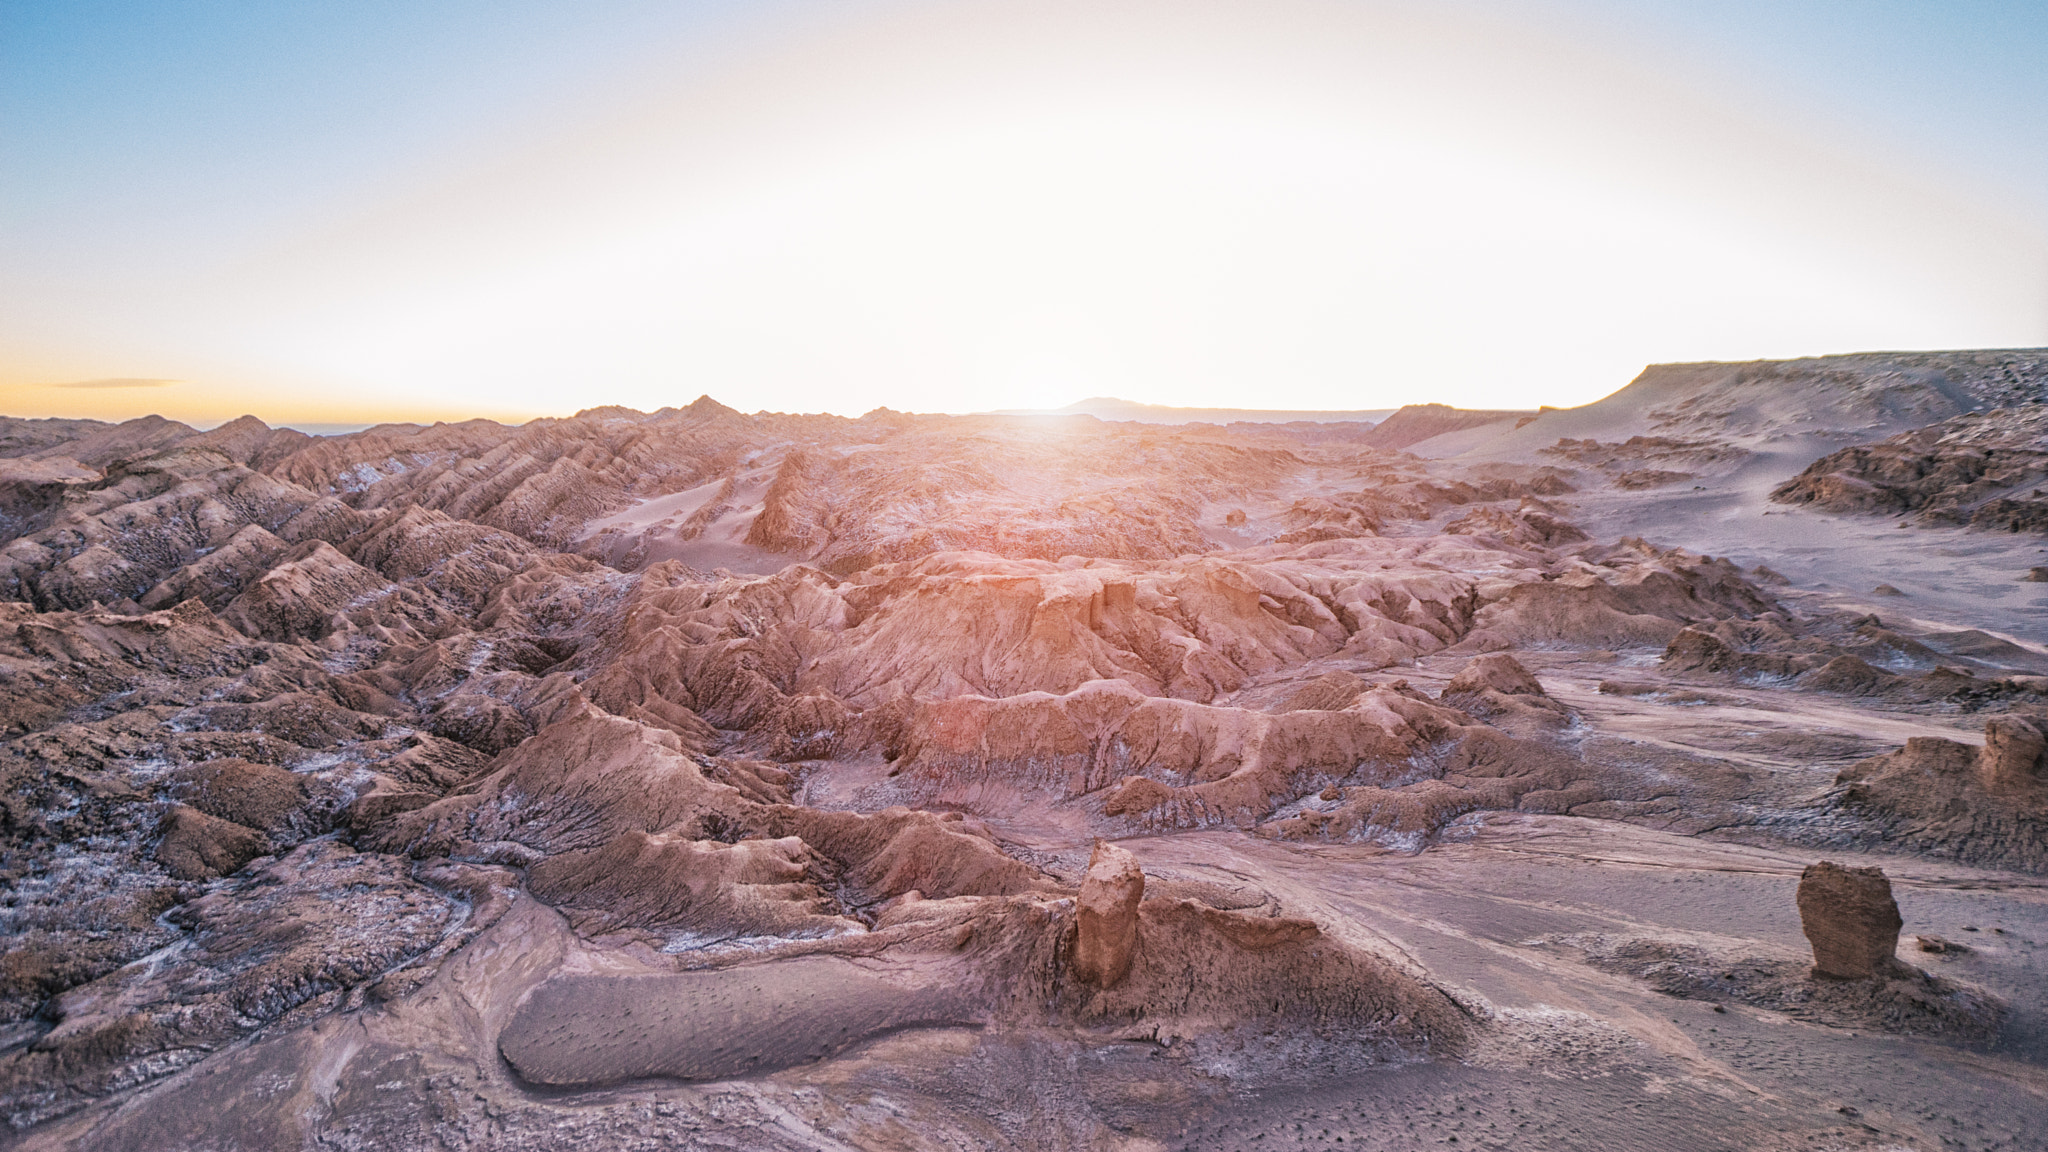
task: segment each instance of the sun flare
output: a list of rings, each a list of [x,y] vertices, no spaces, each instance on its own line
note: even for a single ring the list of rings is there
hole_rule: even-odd
[[[1420,394],[1472,406],[1585,403],[1615,389],[1648,361],[1786,355],[1842,348],[2011,344],[2048,339],[2043,238],[1960,195],[1761,121],[1606,52],[1514,26],[1392,5],[1123,3],[902,5],[803,21],[710,67],[635,82],[606,103],[566,110],[525,135],[351,195],[354,208],[223,254],[177,293],[142,293],[120,319],[124,338],[234,399],[285,394],[498,415],[565,413],[601,400],[655,408],[710,391],[743,407],[856,414],[876,406],[943,411],[1055,406],[1092,394],[1172,404],[1374,409]]]

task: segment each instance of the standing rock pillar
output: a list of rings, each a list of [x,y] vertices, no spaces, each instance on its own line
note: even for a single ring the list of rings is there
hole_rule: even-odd
[[[1080,890],[1078,902],[1078,936],[1072,961],[1072,973],[1080,981],[1104,988],[1113,987],[1129,973],[1138,941],[1139,909],[1144,887],[1144,875],[1136,859],[1128,851],[1097,840]]]
[[[2007,794],[2023,790],[2041,780],[2044,767],[2048,767],[2048,738],[2039,727],[2020,717],[2001,716],[1988,719],[1984,727],[1985,743],[1979,757],[1980,779],[1986,790],[1995,794]]]
[[[1796,894],[1803,930],[1814,951],[1814,974],[1841,979],[1863,979],[1881,975],[1894,964],[1898,937],[1903,923],[1887,879],[1880,867],[1846,867],[1824,860],[1804,869]]]

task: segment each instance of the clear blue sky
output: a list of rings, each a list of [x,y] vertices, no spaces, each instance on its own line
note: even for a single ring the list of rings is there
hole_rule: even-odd
[[[1750,99],[1775,102],[1790,114],[1820,115],[1935,164],[1953,164],[1998,186],[1998,192],[2048,220],[2048,4],[2033,0],[1601,0],[1552,0],[1548,8],[1588,29],[1600,28],[1670,54],[1695,56],[1703,66],[1756,86]],[[1488,4],[1501,11],[1527,10],[1528,5]]]
[[[573,102],[746,14],[741,1],[665,3],[654,0],[584,4],[522,0],[150,0],[146,2],[0,0],[0,208],[10,250],[60,262],[83,250],[115,259],[121,249],[215,243],[223,234],[260,230],[351,194],[362,185],[519,126],[558,105]]]
[[[0,386],[90,362],[46,352],[91,337],[103,295],[106,331],[125,324],[110,285],[175,293],[179,277],[362,209],[389,190],[415,188],[455,157],[486,157],[549,131],[572,130],[581,114],[651,83],[715,68],[808,19],[859,20],[862,0],[546,3],[529,0],[394,0],[130,3],[0,0],[0,357]],[[1757,118],[1846,139],[1906,171],[1958,188],[2048,235],[2048,3],[1891,0],[1464,0],[1444,7],[1481,19],[1534,27],[1659,72]],[[154,375],[146,346],[106,359],[105,373]]]
[[[634,72],[703,36],[783,7],[737,0],[562,2],[531,0],[263,0],[259,2],[0,1],[0,152],[9,243],[67,242],[112,223],[124,241],[145,241],[126,226],[171,232],[261,224],[264,210],[286,214],[391,166],[418,162]],[[1936,163],[1963,166],[2002,186],[1999,191],[2048,216],[2048,2],[2010,0],[1551,0],[1547,3],[1466,0],[1472,10],[1551,19],[1586,34],[1626,40],[1756,85],[1751,101],[1783,100],[1789,113],[1824,116]]]

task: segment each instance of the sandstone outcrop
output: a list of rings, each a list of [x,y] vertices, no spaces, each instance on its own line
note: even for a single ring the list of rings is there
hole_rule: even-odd
[[[1987,720],[1984,731],[1985,743],[1979,758],[1979,770],[1984,788],[1993,794],[2014,795],[2040,790],[2048,773],[2048,739],[2038,725],[2018,716],[1998,716]]]
[[[849,899],[862,907],[878,906],[912,892],[935,899],[969,896],[1007,896],[1047,892],[1054,887],[1038,870],[1004,852],[984,823],[961,813],[914,810],[898,806],[867,814],[825,811],[779,803],[747,816],[763,835],[796,835],[829,861]]]
[[[1348,706],[1369,687],[1368,683],[1355,674],[1342,671],[1326,673],[1290,692],[1276,711],[1337,711]]]
[[[2037,402],[2027,407],[1961,415],[1872,444],[1844,449],[1822,458],[1771,493],[1779,503],[1812,505],[1832,512],[1914,516],[1923,522],[2015,531],[2048,532],[2048,501],[2038,491],[2048,478],[2048,404]]]
[[[1129,972],[1139,945],[1139,907],[1144,895],[1144,873],[1131,854],[1107,842],[1096,842],[1076,902],[1077,930],[1071,967],[1076,980],[1104,988],[1115,987]]]
[[[1880,867],[1845,867],[1825,860],[1808,867],[1801,875],[1797,896],[1803,931],[1813,947],[1815,974],[1846,980],[1867,979],[1887,973],[1894,964],[1899,932],[1903,925],[1889,882]]]
[[[692,942],[751,937],[820,936],[861,929],[857,921],[841,915],[818,884],[822,877],[810,849],[800,838],[752,839],[729,844],[666,833],[628,832],[599,848],[568,851],[539,861],[528,872],[527,884],[533,893],[568,912],[579,930],[595,935],[627,928],[682,930]]]
[[[188,1067],[213,1050],[270,1023],[290,1025],[315,1018],[394,968],[444,955],[502,913],[505,901],[489,896],[490,881],[509,877],[448,869],[436,874],[441,889],[414,880],[390,858],[358,853],[329,841],[318,841],[178,908],[169,915],[189,933],[189,944],[174,963],[134,963],[58,995],[49,1008],[55,1024],[32,1043],[0,1054],[0,1103],[20,1122],[61,1114],[124,1086]],[[475,901],[466,923],[456,899]]]
[[[1586,550],[1537,581],[1520,581],[1502,589],[1476,614],[1465,644],[1478,649],[1512,647],[1520,644],[1561,642],[1610,648],[1668,645],[1687,625],[1756,617],[1777,611],[1775,603],[1728,560],[1654,548],[1641,540],[1625,539],[1616,545]]]
[[[2011,715],[1989,717],[1985,724],[1985,744],[1982,748],[1939,737],[1914,737],[1899,750],[1852,764],[1836,776],[1841,787],[1830,802],[1877,823],[1888,839],[1963,860],[2002,864],[2034,871],[2048,868],[2048,787],[2042,782],[2038,722]]]
[[[6,418],[5,455],[30,460],[66,458],[94,467],[143,456],[193,437],[195,431],[187,425],[151,414],[112,425],[94,420],[59,420],[31,421]]]
[[[1694,479],[1696,474],[1660,469],[1634,469],[1622,472],[1615,476],[1613,482],[1617,488],[1636,490],[1659,487]]]
[[[0,458],[0,541],[37,532],[47,526],[63,508],[72,492],[100,479],[100,473],[68,458],[36,461]]]
[[[1445,687],[1444,695],[1482,695],[1486,694],[1544,696],[1544,691],[1539,681],[1512,656],[1502,653],[1477,657],[1466,665]]]
[[[1622,442],[1604,443],[1592,438],[1581,439],[1561,438],[1554,445],[1538,450],[1541,454],[1596,468],[1608,474],[1616,488],[1636,490],[1694,479],[1697,473],[1722,473],[1750,458],[1752,452],[1726,442],[1718,436],[1682,437],[1635,435]]]
[[[290,549],[290,545],[258,524],[244,526],[224,544],[191,563],[172,572],[139,599],[140,607],[153,610],[169,607],[188,599],[199,599],[217,612],[223,609],[249,585],[261,577]]]
[[[1648,366],[1629,386],[1602,403],[1648,410],[1650,431],[1656,435],[1721,438],[1768,433],[1792,424],[1811,423],[1836,428],[1919,427],[1976,409],[2048,401],[2048,364],[2038,350],[2011,350],[1846,354],[1776,361],[1677,363]]]
[[[1287,801],[1337,780],[1386,781],[1409,770],[1408,757],[1435,742],[1455,735],[1461,716],[1420,696],[1384,686],[1369,690],[1341,711],[1296,711],[1276,714],[1144,696],[1120,681],[1103,679],[1061,696],[1037,693],[1001,698],[961,696],[922,705],[913,713],[895,769],[900,777],[940,799],[995,782],[1029,783],[1058,795],[1078,796],[1113,787],[1103,800],[1106,814],[1134,816],[1153,826],[1197,826],[1258,821]]]
[[[46,610],[139,600],[179,569],[233,543],[237,534],[253,524],[274,535],[283,533],[296,516],[319,501],[314,494],[237,463],[216,449],[178,445],[144,458],[119,461],[98,482],[80,486],[49,525],[0,546],[0,595],[31,602]],[[189,579],[197,586],[209,583],[203,576]],[[246,539],[236,550],[250,551]]]
[[[1482,505],[1444,526],[1447,534],[1488,536],[1511,545],[1524,546],[1558,546],[1586,540],[1586,533],[1552,514],[1529,507],[1534,502],[1524,499],[1522,508],[1512,512],[1488,505]]]

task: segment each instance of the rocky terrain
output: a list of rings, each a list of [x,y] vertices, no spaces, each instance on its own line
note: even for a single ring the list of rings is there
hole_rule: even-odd
[[[2048,594],[2040,591],[2048,352],[1883,354],[1762,364],[1663,366],[1585,409],[1474,413],[1420,404],[1368,421],[1138,423],[1090,416],[746,415],[706,398],[651,414],[609,407],[513,427],[480,421],[313,437],[246,418],[203,432],[155,417],[120,423],[0,419],[0,1143],[21,1148],[1699,1148],[2040,1148],[2048,1128]]]
[[[2048,533],[2048,408],[2038,404],[2020,408],[1967,413],[1869,445],[1846,449],[1821,458],[1772,494],[1775,500],[1790,504],[1810,504],[1836,512],[1910,515],[1919,520],[2019,532]]]

